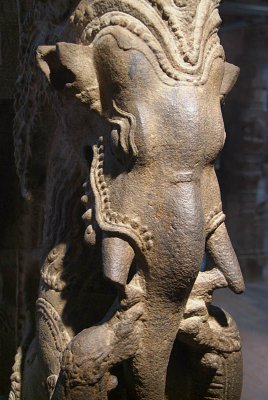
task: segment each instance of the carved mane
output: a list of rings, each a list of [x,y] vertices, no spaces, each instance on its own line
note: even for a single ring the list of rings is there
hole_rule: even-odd
[[[99,0],[87,1],[83,0],[77,8],[71,18],[83,44],[89,44],[102,35],[109,32],[115,26],[119,26],[128,30],[146,43],[157,60],[162,71],[171,78],[177,81],[186,81],[201,84],[206,82],[212,61],[218,57],[224,58],[224,53],[217,34],[221,21],[218,11],[219,0],[118,0],[111,1]]]

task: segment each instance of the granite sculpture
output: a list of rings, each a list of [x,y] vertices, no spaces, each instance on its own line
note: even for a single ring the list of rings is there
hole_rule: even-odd
[[[224,143],[225,133],[221,110],[221,101],[233,86],[238,75],[238,68],[226,62],[217,34],[220,23],[217,0],[83,0],[79,2],[36,2],[24,21],[26,48],[20,69],[15,129],[17,163],[24,191],[30,199],[27,170],[31,132],[36,114],[53,133],[47,133],[46,181],[42,201],[44,205],[40,280],[35,319],[18,352],[13,372],[10,399],[41,400],[90,399],[95,400],[240,399],[242,374],[240,338],[235,323],[229,315],[211,304],[213,289],[227,286],[238,294],[244,290],[243,278],[225,226],[225,221],[214,163]],[[212,259],[214,268],[200,272],[205,252]],[[25,115],[30,102],[32,111],[28,124]],[[40,72],[31,62],[34,53]],[[52,122],[44,116],[56,113]]]

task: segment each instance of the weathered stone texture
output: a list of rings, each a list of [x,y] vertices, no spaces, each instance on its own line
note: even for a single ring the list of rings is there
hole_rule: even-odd
[[[224,144],[225,134],[220,103],[235,84],[239,68],[226,62],[217,34],[219,25],[218,0],[125,0],[37,1],[21,3],[20,12],[20,43],[14,129],[16,163],[24,199],[19,233],[17,326],[20,342],[13,370],[10,400],[58,400],[77,399],[106,400],[114,398],[122,400],[205,400],[212,399],[239,400],[241,391],[242,366],[240,336],[230,315],[211,304],[213,290],[227,286],[237,294],[244,290],[243,276],[226,229],[219,187],[213,164]],[[211,256],[214,269],[199,273],[205,251]]]

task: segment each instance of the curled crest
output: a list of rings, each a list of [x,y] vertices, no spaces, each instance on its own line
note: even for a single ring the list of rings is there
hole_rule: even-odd
[[[94,43],[99,37],[109,33],[116,26],[126,29],[144,42],[154,55],[160,67],[165,74],[176,81],[187,81],[202,85],[207,80],[211,64],[215,58],[220,57],[224,58],[224,53],[217,34],[221,20],[218,12],[219,0],[117,0],[110,1],[99,0],[82,1],[77,8],[71,18],[76,28],[80,33],[82,43],[87,44]]]

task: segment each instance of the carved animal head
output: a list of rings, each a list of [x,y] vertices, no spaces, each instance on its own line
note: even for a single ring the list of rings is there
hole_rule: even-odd
[[[73,91],[76,98],[101,115],[113,124],[110,140],[114,152],[119,158],[127,155],[136,156],[138,151],[134,138],[134,131],[141,132],[145,130],[148,138],[148,125],[155,130],[159,129],[159,120],[165,127],[167,133],[177,125],[176,137],[170,141],[178,142],[180,128],[187,125],[187,131],[196,131],[196,124],[200,125],[200,120],[204,121],[206,131],[210,128],[209,124],[216,126],[219,135],[223,136],[223,125],[221,121],[220,101],[233,85],[238,74],[238,69],[224,62],[224,53],[217,34],[218,27],[221,21],[218,12],[218,0],[210,1],[204,0],[186,1],[146,0],[109,1],[100,0],[96,1],[81,1],[70,19],[78,34],[80,44],[59,43],[55,46],[39,46],[38,51],[38,63],[56,90],[68,89]],[[143,149],[147,140],[141,135],[137,139]],[[207,157],[216,157],[218,149],[214,149]],[[189,122],[193,113],[196,117],[192,128]],[[148,115],[149,121],[141,121],[141,115]],[[205,101],[209,104],[206,108],[199,105]],[[224,144],[221,138],[220,147]]]
[[[219,0],[139,0],[81,1],[71,18],[80,43],[59,43],[54,46],[39,46],[37,61],[53,86],[64,94],[71,93],[90,110],[95,112],[111,124],[109,134],[97,133],[104,137],[95,154],[96,179],[91,177],[91,182],[95,188],[96,218],[101,229],[110,235],[126,239],[132,246],[134,241],[143,252],[153,247],[151,234],[142,226],[149,224],[163,242],[163,232],[176,231],[184,224],[184,228],[195,214],[199,219],[199,234],[202,243],[202,219],[198,213],[204,202],[195,183],[201,176],[203,170],[215,160],[224,143],[225,135],[220,104],[221,100],[233,86],[238,75],[238,68],[226,63],[217,33],[221,21],[218,12]],[[130,265],[134,254],[121,245],[122,264]],[[170,244],[170,251],[180,254],[182,243]],[[193,192],[181,188],[186,181],[192,184]],[[105,236],[103,240],[103,247],[111,248],[109,241]],[[142,217],[145,221],[133,223],[134,216]],[[194,202],[186,211],[182,203]],[[183,223],[183,212],[192,214]],[[109,256],[103,258],[112,262]],[[114,263],[118,268],[118,258]],[[161,219],[162,229],[158,228]],[[158,180],[158,192],[155,186]],[[170,190],[176,186],[176,191]],[[202,244],[199,253],[203,251]],[[113,250],[106,251],[111,254]]]

